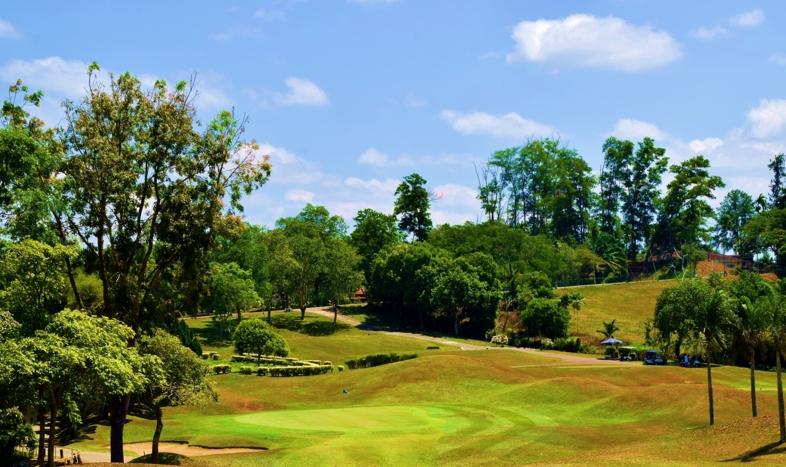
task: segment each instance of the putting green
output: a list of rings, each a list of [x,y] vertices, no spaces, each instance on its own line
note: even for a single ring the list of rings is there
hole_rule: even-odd
[[[350,407],[343,409],[293,410],[262,412],[235,417],[236,422],[280,429],[341,432],[387,431],[422,429],[444,429],[461,423],[461,419],[449,410],[444,408],[417,406],[375,406],[371,407]]]

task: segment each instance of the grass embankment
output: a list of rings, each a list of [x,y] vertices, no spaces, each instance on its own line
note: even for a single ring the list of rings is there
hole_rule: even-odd
[[[167,409],[163,439],[213,447],[268,447],[270,451],[200,457],[199,462],[215,465],[519,465],[537,462],[582,465],[613,462],[625,465],[694,465],[742,458],[776,440],[778,427],[772,418],[776,405],[773,374],[759,373],[761,418],[753,423],[745,418],[749,416],[746,369],[725,367],[714,370],[718,427],[707,428],[705,371],[671,367],[588,367],[532,366],[545,361],[540,356],[518,351],[444,351],[412,360],[368,369],[301,378],[263,378],[233,374],[215,377],[222,403],[204,408],[186,407]],[[154,421],[135,418],[126,427],[126,443],[151,439]],[[108,427],[102,426],[78,447],[85,450],[108,445]],[[786,455],[758,456],[759,463],[782,462]]]

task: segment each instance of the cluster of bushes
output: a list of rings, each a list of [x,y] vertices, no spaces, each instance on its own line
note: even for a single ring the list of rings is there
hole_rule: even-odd
[[[351,359],[346,361],[347,368],[351,370],[362,368],[367,368],[401,361],[411,359],[418,357],[418,354],[406,354],[400,355],[393,353],[388,354],[376,354],[370,355],[356,359]]]
[[[220,364],[216,365],[213,365],[211,368],[214,374],[226,374],[231,372],[231,365],[227,364]]]
[[[258,376],[284,377],[301,376],[311,376],[331,373],[333,370],[333,365],[316,365],[312,364],[307,366],[287,366],[259,367],[256,371]]]
[[[583,353],[586,351],[586,347],[581,343],[581,338],[570,337],[570,338],[545,339],[542,340],[543,348],[547,350],[554,350],[578,353]]]
[[[300,366],[327,365],[332,366],[332,362],[328,361],[312,360],[302,360],[291,357],[263,356],[258,359],[256,355],[248,354],[244,354],[240,355],[231,355],[231,362],[240,362],[255,363],[259,362],[261,364],[280,366]]]
[[[219,356],[217,352],[213,351],[207,351],[209,352],[204,352],[200,355],[203,359],[214,360],[218,360]]]

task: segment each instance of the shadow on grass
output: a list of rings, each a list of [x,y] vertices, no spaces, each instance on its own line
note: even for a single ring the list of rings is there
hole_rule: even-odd
[[[786,445],[778,442],[773,442],[751,451],[731,459],[724,460],[724,462],[752,462],[757,460],[761,457],[771,455],[786,453]]]
[[[289,314],[278,314],[272,316],[272,323],[274,327],[315,337],[332,335],[338,332],[345,331],[352,327],[344,323],[334,323],[329,321],[319,320],[310,322],[308,314],[306,321],[300,320],[300,313],[291,313]]]
[[[213,347],[226,347],[231,345],[231,340],[227,328],[232,324],[228,322],[221,336],[219,323],[216,321],[208,320],[203,327],[192,327],[190,328],[194,335],[202,340],[201,344],[204,346]]]

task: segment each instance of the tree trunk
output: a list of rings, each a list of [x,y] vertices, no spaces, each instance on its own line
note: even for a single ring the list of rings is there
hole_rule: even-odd
[[[123,432],[130,401],[131,395],[126,395],[114,395],[110,396],[110,426],[111,424],[110,438],[111,462],[124,463],[123,446]]]
[[[301,305],[300,307],[301,313],[301,321],[304,321],[305,319],[305,313],[306,307],[305,305]]]
[[[751,398],[752,410],[752,417],[758,417],[756,398],[755,371],[755,349],[753,348],[751,349],[750,368]]]
[[[776,351],[776,360],[777,382],[778,407],[779,417],[780,438],[779,442],[782,443],[786,442],[786,421],[784,418],[784,401],[782,381],[782,375],[781,356],[779,351]]]
[[[38,465],[43,465],[45,457],[45,442],[46,438],[45,435],[46,431],[45,426],[45,410],[42,405],[38,410],[39,431],[39,435],[38,454],[37,459]],[[43,389],[39,389],[39,394],[43,399]]]
[[[268,309],[268,323],[272,323],[271,316],[271,307],[273,306],[269,306]]]
[[[56,428],[58,405],[58,397],[55,392],[51,392],[50,411],[50,418],[47,457],[47,465],[50,467],[54,467],[55,457],[54,459],[55,451],[55,442]]]
[[[456,311],[454,317],[454,331],[456,336],[460,335],[459,334],[459,321],[458,319],[459,313],[460,312]]]
[[[162,414],[162,410],[160,406],[156,405],[154,409],[156,417],[156,427],[154,433],[152,444],[152,463],[157,464],[159,463],[159,443],[160,437],[163,427]]]
[[[713,393],[712,382],[711,367],[712,363],[710,359],[710,353],[711,352],[707,351],[707,367],[708,389],[709,407],[709,411],[710,425],[714,425],[714,406]]]

